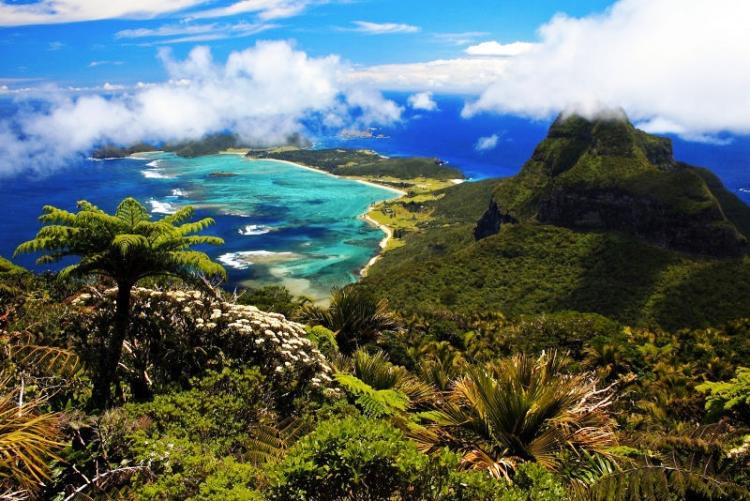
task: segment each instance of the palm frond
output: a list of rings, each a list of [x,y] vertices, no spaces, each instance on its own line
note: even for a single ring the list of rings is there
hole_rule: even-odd
[[[561,359],[553,352],[536,359],[522,355],[517,355],[486,367],[472,370],[465,376],[457,380],[443,402],[430,414],[424,415],[429,423],[426,429],[417,429],[414,436],[422,445],[423,450],[434,450],[443,444],[462,453],[466,464],[471,466],[486,465],[491,474],[504,477],[508,465],[524,461],[532,461],[554,471],[559,465],[559,453],[564,450],[581,451],[605,451],[615,443],[613,423],[606,410],[611,402],[611,391],[597,389],[596,380],[587,375],[566,375],[561,370]]]
[[[39,408],[43,402],[37,400],[28,402],[20,406],[16,404],[17,391],[10,391],[0,396],[0,490],[19,488],[33,491],[49,477],[49,463],[57,458],[56,451],[63,445],[60,441],[60,423],[58,414],[40,413]]]

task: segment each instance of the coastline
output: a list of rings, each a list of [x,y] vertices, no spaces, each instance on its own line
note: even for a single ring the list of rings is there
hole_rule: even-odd
[[[361,219],[382,231],[385,235],[379,244],[380,249],[378,253],[372,257],[364,267],[359,271],[359,276],[364,278],[371,267],[380,259],[390,240],[393,236],[393,229],[388,226],[378,222],[369,215],[375,206],[370,205],[366,212],[361,215]],[[391,200],[401,198],[407,195],[405,191],[392,187],[365,180],[358,178],[336,175],[321,169],[307,165],[284,160],[272,159],[261,159],[264,160],[269,160],[286,164],[318,173],[342,179],[349,179],[369,186],[388,190],[399,195]]]
[[[369,186],[387,190],[399,195],[399,198],[408,194],[405,191],[386,185],[370,181],[355,177],[343,176],[334,174],[319,168],[304,164],[293,162],[287,160],[273,159],[264,159],[266,158],[259,159],[251,157],[247,158],[254,160],[272,161],[287,164],[299,168],[341,179],[346,179],[358,182]]]
[[[385,233],[385,237],[379,242],[380,251],[368,261],[368,263],[361,269],[359,274],[361,278],[366,277],[369,270],[381,257],[389,242],[393,237],[393,229],[388,226],[373,219],[369,214],[372,209],[372,206],[362,217],[363,220],[376,227]]]

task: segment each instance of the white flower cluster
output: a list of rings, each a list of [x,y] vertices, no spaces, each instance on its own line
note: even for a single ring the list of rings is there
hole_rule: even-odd
[[[325,358],[308,338],[302,325],[288,320],[281,314],[263,312],[256,307],[230,303],[211,298],[197,291],[185,291],[179,290],[161,291],[142,288],[135,288],[132,295],[135,310],[140,318],[172,319],[193,325],[195,329],[208,332],[217,331],[220,337],[237,337],[245,343],[246,348],[261,357],[265,368],[280,376],[293,376],[304,374],[307,380],[303,382],[315,388],[325,388],[332,384],[332,370]],[[90,294],[84,293],[73,299],[73,305],[90,305],[95,298]],[[104,292],[104,301],[110,303],[114,301],[118,289],[109,289]]]

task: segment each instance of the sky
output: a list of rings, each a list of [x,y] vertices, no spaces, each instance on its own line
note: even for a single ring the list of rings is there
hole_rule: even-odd
[[[99,144],[185,140],[231,129],[249,144],[277,144],[296,134],[307,135],[389,125],[405,120],[405,106],[428,114],[439,111],[433,96],[445,93],[464,97],[463,120],[487,113],[546,119],[562,112],[594,117],[620,108],[640,127],[652,133],[672,133],[690,141],[722,143],[728,134],[750,135],[750,37],[750,0],[731,0],[399,0],[0,0],[0,97],[15,104],[0,109],[0,175],[55,168]],[[395,90],[409,95],[406,104],[399,104],[387,96]],[[492,137],[477,147],[492,147]]]
[[[113,0],[18,2],[2,0],[0,4],[0,78],[56,82],[62,85],[83,86],[102,85],[106,82],[124,84],[163,79],[167,75],[156,57],[158,47],[172,47],[176,56],[184,56],[197,44],[210,46],[217,59],[252,45],[256,40],[290,40],[314,57],[335,54],[354,65],[418,62],[434,59],[461,57],[468,46],[489,41],[511,42],[534,39],[537,28],[559,12],[580,16],[602,11],[612,2],[605,0],[536,0],[521,2],[506,0],[361,0],[324,2],[288,0],[205,1],[195,0]],[[102,13],[97,5],[103,3],[124,5],[120,9]],[[132,4],[148,5],[148,11],[127,12]],[[58,14],[44,14],[57,8]],[[79,8],[65,7],[76,3]]]

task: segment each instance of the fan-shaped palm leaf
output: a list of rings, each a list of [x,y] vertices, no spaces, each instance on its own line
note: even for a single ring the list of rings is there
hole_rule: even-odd
[[[412,432],[422,449],[429,452],[446,445],[462,453],[465,466],[484,469],[496,476],[507,476],[515,465],[523,461],[534,461],[549,469],[556,469],[558,465],[558,453],[565,449],[603,451],[614,444],[613,425],[605,410],[611,402],[611,391],[597,389],[596,380],[585,375],[566,375],[560,369],[560,359],[553,353],[536,359],[518,355],[481,369],[475,369],[455,383],[445,402],[432,413],[427,414],[430,425]]]
[[[49,476],[49,462],[58,457],[54,454],[63,444],[59,442],[59,415],[38,412],[41,401],[32,401],[19,406],[16,403],[17,392],[7,392],[0,396],[0,490],[17,489],[34,490]]]

